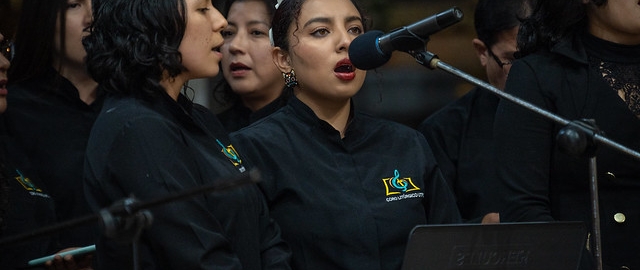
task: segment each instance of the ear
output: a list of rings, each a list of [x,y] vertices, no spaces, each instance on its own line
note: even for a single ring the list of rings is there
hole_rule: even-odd
[[[272,56],[274,63],[282,73],[287,73],[291,71],[292,69],[290,62],[290,58],[288,53],[283,50],[279,47],[274,47],[272,51]]]
[[[490,57],[489,52],[485,44],[480,40],[476,38],[472,39],[472,44],[474,48],[482,66],[486,67]]]

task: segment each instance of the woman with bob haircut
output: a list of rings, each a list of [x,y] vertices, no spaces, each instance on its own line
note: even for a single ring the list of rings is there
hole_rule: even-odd
[[[235,150],[219,121],[207,108],[193,103],[180,92],[189,79],[215,76],[219,71],[221,56],[219,49],[223,42],[221,32],[228,23],[209,0],[157,0],[152,6],[145,0],[96,0],[94,4],[94,21],[90,29],[91,33],[83,42],[87,51],[87,69],[108,96],[92,131],[88,146],[84,173],[88,200],[94,210],[99,210],[131,195],[142,201],[160,198],[184,190],[212,184],[230,177],[236,177],[247,170],[243,155]],[[153,223],[142,232],[139,239],[139,265],[146,269],[288,269],[289,250],[280,238],[279,230],[269,217],[269,212],[261,193],[255,185],[246,185],[234,189],[206,194],[152,208]],[[128,269],[133,263],[131,245],[101,235],[97,244],[97,269]]]

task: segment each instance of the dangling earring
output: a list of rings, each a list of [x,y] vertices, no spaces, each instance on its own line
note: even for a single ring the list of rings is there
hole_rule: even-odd
[[[283,76],[285,80],[285,84],[287,87],[292,88],[298,85],[298,83],[294,70],[292,69],[291,71],[286,73],[282,73]]]

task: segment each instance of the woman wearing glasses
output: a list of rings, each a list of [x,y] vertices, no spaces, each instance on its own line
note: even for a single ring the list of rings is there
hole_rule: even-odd
[[[513,64],[504,90],[569,120],[593,119],[605,136],[635,151],[640,151],[640,38],[640,5],[637,0],[544,0],[537,3],[531,16],[523,22],[518,39],[519,50],[523,57]],[[510,102],[501,101],[495,119],[495,136],[497,143],[498,175],[505,191],[505,209],[500,213],[504,221],[583,221],[591,228],[591,215],[590,180],[588,151],[581,156],[567,154],[555,138],[562,126],[526,110]],[[599,189],[599,203],[603,269],[640,269],[640,195],[640,160],[601,144],[596,152]]]
[[[462,218],[467,222],[496,223],[500,221],[498,212],[500,207],[494,189],[489,187],[495,182],[494,163],[491,157],[492,150],[492,128],[499,97],[485,89],[476,88],[426,119],[418,128],[424,134],[433,150],[443,174],[454,190]],[[518,18],[524,16],[528,9],[527,0],[479,0],[475,10],[475,26],[478,37],[471,41],[485,71],[489,83],[499,89],[503,89],[516,49],[516,39],[519,23]]]
[[[9,92],[6,87],[8,79],[7,74],[13,54],[13,48],[10,42],[0,32],[0,239],[11,236],[28,233],[55,223],[54,203],[52,198],[46,191],[43,184],[39,180],[24,154],[7,131],[4,120],[4,113],[7,108],[7,96]],[[0,249],[0,260],[3,269],[11,270],[26,267],[28,261],[57,252],[62,248],[56,244],[53,237],[44,236],[26,241],[4,245]],[[54,269],[89,269],[91,258],[86,256],[81,262],[69,257],[64,260],[58,256],[54,261],[46,262],[49,266],[53,265]]]
[[[31,162],[38,165],[35,169],[55,201],[58,220],[68,220],[87,215],[91,213],[84,199],[82,176],[85,149],[90,130],[102,106],[102,99],[97,91],[97,84],[87,73],[84,64],[85,51],[80,40],[87,34],[85,30],[91,21],[91,0],[24,0],[15,39],[15,55],[8,73],[9,80],[8,89],[11,94],[7,97],[8,107],[5,117],[8,128]],[[94,243],[94,224],[90,226],[80,226],[72,230],[62,232],[60,240],[63,246],[86,246]]]

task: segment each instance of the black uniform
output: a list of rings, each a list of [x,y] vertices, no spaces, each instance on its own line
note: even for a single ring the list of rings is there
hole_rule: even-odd
[[[294,269],[399,269],[404,255],[405,247],[410,230],[418,224],[459,222],[459,214],[452,194],[436,165],[435,161],[423,136],[415,130],[396,123],[353,112],[344,137],[329,124],[319,119],[310,108],[296,98],[291,98],[288,105],[271,115],[231,135],[233,140],[262,171],[263,181],[259,184],[265,193],[274,218],[282,228],[283,237],[292,248]]]
[[[267,116],[286,105],[287,100],[290,96],[289,91],[284,90],[283,94],[273,101],[257,111],[253,112],[248,108],[238,99],[229,109],[217,114],[218,119],[219,119],[228,132],[233,132],[249,125],[254,122]]]
[[[8,177],[6,184],[7,190],[1,192],[0,201],[7,199],[7,212],[1,217],[3,230],[0,230],[0,238],[9,237],[29,233],[55,223],[55,217],[53,200],[44,189],[39,179],[35,176],[25,155],[6,133],[2,117],[0,117],[0,167],[3,171],[3,175]],[[47,235],[19,243],[0,247],[0,264],[3,269],[16,269],[26,266],[28,261],[60,251],[60,247],[56,245],[55,236]]]
[[[474,88],[469,93],[438,111],[425,120],[418,128],[425,136],[432,150],[443,175],[450,185],[456,197],[458,207],[463,220],[470,222],[480,222],[483,216],[491,212],[499,212],[499,194],[495,188],[496,177],[495,170],[493,138],[493,125],[495,112],[500,98],[486,89]]]
[[[540,53],[529,55],[515,62],[510,72],[506,87],[507,91],[569,120],[593,119],[607,137],[636,151],[640,151],[640,111],[634,113],[603,78],[603,74],[612,75],[628,84],[629,89],[634,89],[637,97],[639,89],[640,46],[626,46],[618,45],[587,35],[574,40],[563,40],[554,46],[550,53]],[[495,138],[497,142],[498,173],[506,189],[507,207],[500,217],[507,221],[530,221],[575,220],[584,221],[591,228],[591,218],[588,158],[577,158],[560,152],[554,139],[561,126],[525,110],[510,102],[500,102],[495,119]],[[640,269],[640,161],[606,146],[600,146],[597,152],[597,166],[599,185],[599,205],[601,220],[603,263],[617,269]],[[622,68],[612,73],[603,73],[600,66],[609,67]]]
[[[178,103],[165,94],[150,103],[132,98],[108,98],[91,134],[88,145],[85,172],[87,199],[94,210],[98,210],[132,194],[142,201],[160,198],[187,189],[220,181],[225,177],[236,176],[246,169],[241,158],[231,145],[221,124],[208,109],[192,103],[181,95]],[[255,185],[248,185],[226,191],[196,196],[190,200],[175,202],[151,209],[154,221],[152,225],[143,232],[140,242],[143,269],[287,269],[290,253],[280,237],[279,228],[270,220],[267,206],[261,193]],[[132,267],[131,249],[101,236],[97,246],[98,269],[123,269]]]
[[[77,89],[66,79],[58,74],[55,70],[51,69],[45,76],[10,85],[8,90],[11,94],[7,96],[8,108],[5,114],[9,131],[26,153],[29,159],[35,166],[36,172],[55,201],[57,218],[61,221],[77,218],[91,213],[84,199],[82,184],[82,174],[85,150],[90,131],[102,105],[102,98],[100,97],[90,105],[85,104],[79,97]],[[92,245],[95,240],[95,224],[77,227],[72,230],[62,232],[60,237],[61,245],[68,247]]]

